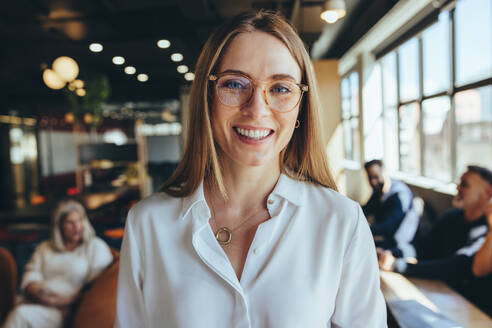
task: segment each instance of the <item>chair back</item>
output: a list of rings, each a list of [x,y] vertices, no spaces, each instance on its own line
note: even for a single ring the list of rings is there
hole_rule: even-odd
[[[17,266],[14,258],[10,252],[6,248],[0,247],[0,323],[2,323],[6,318],[8,314],[15,304],[17,285]]]

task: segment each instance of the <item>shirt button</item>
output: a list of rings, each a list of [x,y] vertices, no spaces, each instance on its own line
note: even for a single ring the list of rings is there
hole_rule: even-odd
[[[268,204],[271,204],[269,205],[274,204],[275,200],[273,199],[269,199],[268,202]]]

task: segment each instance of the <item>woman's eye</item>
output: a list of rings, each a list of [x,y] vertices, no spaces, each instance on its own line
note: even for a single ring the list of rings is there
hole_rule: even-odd
[[[245,87],[242,82],[231,80],[230,81],[226,81],[221,84],[221,88],[223,88],[235,90],[240,89],[244,89]]]
[[[290,93],[291,91],[291,90],[288,86],[280,85],[276,85],[271,87],[270,92],[274,93],[275,94],[283,94]]]

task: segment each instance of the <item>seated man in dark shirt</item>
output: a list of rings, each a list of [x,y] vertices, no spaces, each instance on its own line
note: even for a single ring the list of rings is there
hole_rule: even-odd
[[[437,223],[427,235],[417,241],[406,244],[401,244],[390,250],[377,249],[380,269],[394,271],[410,276],[443,280],[461,292],[465,283],[472,278],[472,265],[473,257],[483,244],[488,230],[487,220],[485,215],[492,193],[492,172],[486,168],[475,166],[468,166],[468,170],[462,175],[460,183],[457,187],[458,192],[453,201],[454,208],[442,214]]]
[[[375,237],[376,245],[387,248],[394,247],[398,243],[404,243],[412,241],[419,224],[419,214],[413,205],[413,194],[405,183],[390,178],[381,160],[373,160],[365,163],[365,169],[373,192],[367,204],[362,207],[364,213],[369,220],[375,222],[370,222],[371,231]],[[405,222],[401,229],[398,228]]]
[[[491,199],[487,208],[485,214],[489,228],[489,230],[485,238],[485,242],[475,255],[473,261],[472,270],[474,277],[470,282],[464,293],[469,299],[480,307],[490,315],[492,316],[492,199]]]

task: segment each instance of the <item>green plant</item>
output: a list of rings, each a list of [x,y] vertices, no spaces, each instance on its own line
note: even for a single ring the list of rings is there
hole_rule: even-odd
[[[87,93],[83,96],[78,96],[75,91],[70,91],[69,89],[65,89],[68,102],[75,117],[78,122],[81,122],[84,114],[89,113],[93,116],[92,126],[96,127],[102,123],[102,107],[109,97],[110,93],[110,86],[108,78],[103,74],[91,72],[81,73],[80,79],[84,80],[84,89]]]

